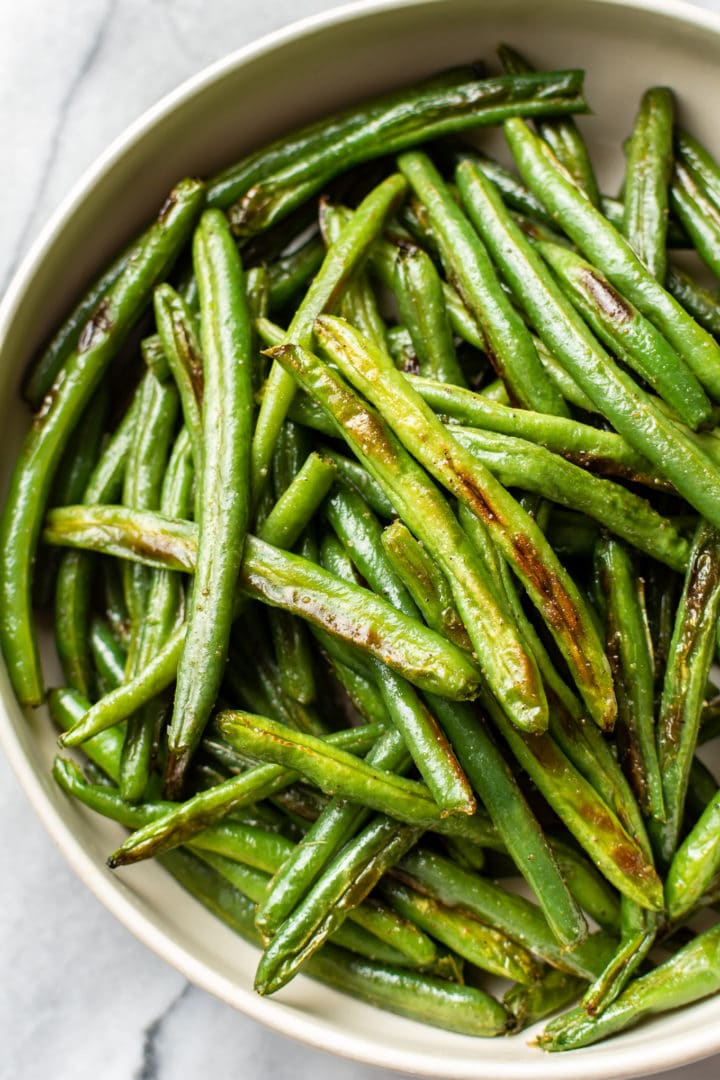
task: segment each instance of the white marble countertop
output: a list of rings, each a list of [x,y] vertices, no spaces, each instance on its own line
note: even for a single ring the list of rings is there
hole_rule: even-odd
[[[0,754],[0,818],[3,828],[3,867],[0,882],[0,1079],[19,1080],[186,1080],[196,1077],[290,1080],[392,1080],[392,1074],[329,1057],[271,1033],[193,986],[138,943],[77,880],[41,826]],[[44,221],[83,170],[116,134],[153,102],[191,74],[227,52],[297,18],[332,7],[327,0],[139,0],[0,0],[0,129],[4,136],[0,161],[0,292]],[[673,1080],[716,1080],[720,1057],[664,1075]],[[720,0],[705,0],[700,6],[720,11]]]

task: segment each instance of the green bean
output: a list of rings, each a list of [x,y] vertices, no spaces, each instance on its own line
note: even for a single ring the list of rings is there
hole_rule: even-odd
[[[88,644],[88,628],[90,612],[93,572],[92,556],[79,551],[63,552],[56,581],[55,612],[56,645],[66,683],[88,697],[93,696],[92,661]],[[134,437],[136,420],[142,391],[138,389],[129,408],[103,451],[82,495],[82,501],[90,504],[119,498],[122,489],[125,466]]]
[[[446,82],[417,91],[406,91],[324,122],[324,130],[318,125],[305,138],[298,132],[283,155],[282,145],[267,148],[275,160],[268,173],[263,167],[262,156],[253,171],[252,160],[234,176],[229,183],[227,173],[211,185],[210,197],[214,204],[227,206],[229,190],[235,190],[238,201],[229,208],[229,216],[237,235],[250,235],[268,227],[323,188],[337,173],[370,159],[399,151],[407,146],[451,132],[498,122],[509,115],[551,114],[585,110],[581,94],[582,76],[578,71],[545,75],[527,75]]]
[[[669,918],[677,922],[687,917],[709,892],[720,867],[720,792],[714,791],[703,812],[675,853],[667,875],[665,887],[666,904]]]
[[[255,978],[255,989],[262,994],[272,993],[286,984],[339,926],[375,885],[384,872],[414,844],[421,834],[422,828],[401,825],[382,815],[378,815],[355,841],[338,855],[295,910],[276,931],[258,963]],[[428,953],[426,963],[432,963],[435,951],[433,943],[427,938]]]
[[[42,702],[43,687],[30,606],[33,561],[44,510],[59,457],[84,409],[96,389],[109,362],[114,357],[145,306],[154,284],[167,273],[197,217],[205,193],[202,185],[195,181],[183,181],[176,187],[155,223],[82,331],[77,348],[65,362],[63,382],[57,384],[44,409],[27,436],[11,480],[0,526],[0,640],[13,687],[22,705],[32,705]]]
[[[232,618],[234,587],[241,562],[250,511],[250,440],[252,406],[250,321],[245,294],[242,267],[224,215],[217,210],[204,213],[194,239],[193,258],[199,288],[204,365],[202,474],[196,572],[185,638],[179,660],[173,713],[168,732],[168,753],[164,782],[169,793],[176,795],[181,790],[189,763],[209,717],[222,677]]]
[[[547,119],[540,117],[535,122],[538,133],[548,144],[577,186],[595,206],[600,206],[600,194],[586,143],[571,117]],[[524,57],[509,46],[504,44],[499,46],[498,53],[504,71],[510,74],[518,74],[535,70]]]
[[[611,359],[577,313],[549,273],[542,259],[507,216],[495,219],[502,224],[502,243],[491,243],[493,257],[550,351],[556,355],[581,389],[634,449],[645,456],[693,506],[711,520],[715,517],[720,524],[720,478],[712,464],[696,443],[655,404],[655,400],[645,393]],[[485,238],[489,244],[496,233],[487,231]]]
[[[171,570],[155,570],[149,587],[146,610],[138,640],[131,674],[139,672],[165,643],[182,620],[184,613],[184,595],[179,573]],[[120,772],[120,790],[127,802],[141,799],[148,783],[160,727],[168,710],[169,703],[163,694],[154,701],[148,702],[138,713],[128,719]],[[187,428],[183,428],[170,455],[161,493],[160,510],[171,517],[184,518],[190,513],[193,485],[192,447]]]
[[[435,719],[410,686],[385,667],[378,664],[376,671],[377,682],[390,716],[401,732],[408,750],[439,806],[448,812],[472,813],[475,805],[472,792],[452,750]],[[326,515],[354,564],[371,587],[401,611],[412,617],[417,617],[417,609],[405,587],[395,573],[382,547],[382,532],[378,521],[360,497],[348,491],[340,491],[331,497],[326,506]]]
[[[272,313],[285,306],[314,275],[320,269],[325,253],[325,248],[321,238],[317,235],[312,235],[300,247],[270,263],[268,267],[268,308]]]
[[[114,867],[136,862],[162,853],[184,843],[211,825],[215,825],[237,809],[262,800],[296,782],[300,774],[277,765],[260,765],[213,787],[200,792],[186,801],[176,805],[164,816],[133,833],[110,859],[109,864]],[[329,745],[342,747],[360,753],[367,750],[383,732],[381,727],[366,726],[334,733],[326,737]]]
[[[708,420],[710,404],[698,380],[660,332],[614,289],[602,274],[568,248],[558,244],[538,243],[536,247],[558,276],[566,294],[592,329],[612,351],[640,373],[692,428]],[[458,181],[470,216],[492,250],[502,243],[505,233],[516,238],[518,233],[492,184],[468,162],[458,167]]]
[[[545,204],[568,235],[592,263],[605,274],[617,289],[657,326],[713,397],[720,397],[720,347],[659,284],[620,234],[561,173],[551,151],[531,133],[522,120],[513,119],[505,122],[505,132],[518,168],[526,183]]]
[[[716,926],[699,935],[667,961],[629,985],[617,1000],[596,1019],[590,1018],[581,1006],[551,1022],[539,1038],[539,1044],[544,1049],[552,1051],[572,1049],[593,1044],[601,1038],[617,1033],[646,1016],[676,1008],[716,992],[720,986],[718,951],[720,944],[720,926]]]
[[[123,649],[127,651],[130,641],[130,619],[125,603],[122,578],[122,563],[108,560],[103,560],[100,568],[102,580],[102,608],[112,632]],[[80,550],[67,554],[83,555]],[[84,557],[87,562],[90,558],[87,552]]]
[[[436,413],[447,416],[466,426],[524,439],[542,446],[593,472],[620,477],[653,487],[664,486],[665,482],[645,458],[634,450],[622,437],[611,431],[595,428],[577,421],[510,407],[492,400],[480,393],[441,384],[436,381],[410,375],[408,381]]]
[[[173,383],[159,383],[150,371],[143,381],[134,435],[127,459],[123,483],[122,504],[135,510],[158,510],[160,505],[161,488],[177,418],[179,399]],[[135,673],[135,655],[145,615],[152,574],[142,565],[126,563],[122,568],[125,600],[131,623],[131,634],[128,652],[128,675]]]
[[[621,901],[622,923],[622,935],[619,948],[603,972],[588,989],[582,999],[582,1005],[590,1016],[599,1016],[621,993],[645,959],[654,944],[662,916],[656,912],[648,912],[623,896]]]
[[[289,548],[294,546],[307,522],[311,519],[331,488],[336,475],[336,468],[332,459],[324,454],[312,452],[306,459],[294,479],[278,499],[270,513],[263,523],[259,533],[261,539],[268,543]]]
[[[395,515],[394,509],[381,488],[363,466],[356,461],[352,460],[330,448],[324,447],[322,451],[323,456],[333,463],[339,476],[346,485],[356,490],[374,512],[383,518],[392,519]],[[310,401],[305,394],[301,396],[306,401]],[[331,433],[335,435],[335,428],[333,424]]]
[[[614,946],[612,938],[605,933],[595,933],[568,948],[559,944],[548,922],[536,905],[523,897],[507,891],[495,882],[459,867],[453,862],[426,848],[417,847],[402,858],[392,872],[392,877],[405,881],[415,889],[437,899],[444,905],[469,912],[482,922],[495,928],[522,945],[540,959],[566,972],[572,972],[583,978],[592,978],[599,974],[612,954]]]
[[[469,637],[455,606],[450,586],[445,576],[425,550],[401,521],[397,520],[383,530],[381,541],[385,551],[393,567],[422,613],[429,626],[460,647],[470,651],[472,647]]]
[[[501,732],[522,768],[526,770],[565,825],[601,872],[621,893],[636,901],[640,906],[651,910],[662,909],[662,886],[652,865],[635,840],[630,837],[617,818],[563,753],[549,734],[527,737],[511,725],[494,703],[488,699],[486,705],[495,725]]]
[[[414,964],[411,959],[399,949],[365,929],[362,923],[348,921],[339,927],[331,937],[333,943],[369,959],[401,966],[424,966]],[[214,869],[255,903],[258,903],[266,888],[268,876],[261,871],[204,850],[197,850],[196,855]],[[395,931],[404,930],[407,924],[395,916],[388,921]],[[350,914],[350,919],[362,909],[363,905]]]
[[[536,982],[527,988],[518,984],[512,987],[503,997],[503,1003],[516,1020],[512,1032],[519,1032],[576,1001],[584,984],[583,980],[569,973],[550,969]]]
[[[399,167],[427,208],[433,230],[439,241],[446,273],[481,328],[485,342],[484,346],[507,386],[510,397],[523,407],[566,416],[567,408],[543,370],[528,330],[502,290],[485,247],[457,205],[428,156],[414,152],[402,155],[398,162]]]
[[[714,527],[702,522],[698,527],[685,580],[682,598],[678,607],[663,688],[657,728],[657,742],[666,814],[665,824],[652,824],[651,832],[659,859],[666,867],[671,862],[679,840],[684,805],[692,760],[695,752],[707,680],[714,653],[716,624],[720,610],[720,535]]]
[[[608,665],[580,595],[534,522],[485,468],[455,440],[384,354],[365,344],[352,329],[337,319],[323,316],[316,324],[318,338],[345,375],[383,412],[397,435],[435,477],[484,521],[505,557],[510,561],[542,615],[570,667],[593,718],[601,726],[613,725],[615,705]],[[455,598],[471,638],[474,628],[463,609],[460,594]],[[413,529],[430,550],[437,549],[437,534],[426,537]],[[403,517],[411,528],[412,522],[403,508]],[[524,537],[520,551],[517,542],[517,535]],[[473,643],[480,656],[480,645],[473,637]],[[497,631],[494,646],[498,647]]]
[[[586,514],[639,550],[682,573],[689,559],[689,544],[669,520],[658,513],[648,501],[611,480],[595,476],[543,447],[509,436],[488,433],[474,429],[451,428],[453,437],[506,488],[519,487]]]
[[[670,293],[688,312],[697,322],[716,337],[720,336],[720,304],[717,294],[701,286],[684,270],[674,265],[669,264],[666,271],[665,286]]]
[[[330,414],[362,463],[380,484],[409,525],[430,550],[441,555],[440,562],[451,581],[456,602],[474,638],[473,642],[493,688],[507,704],[517,722],[532,727],[544,723],[542,691],[533,665],[526,662],[512,626],[505,623],[482,569],[447,504],[419,466],[413,460],[378,417],[319,359],[292,345],[277,350],[278,359],[296,374]],[[494,649],[487,648],[490,640]]]
[[[194,465],[199,489],[199,479],[202,474],[202,428],[201,409],[203,393],[203,369],[195,317],[186,301],[167,284],[162,284],[154,291],[154,311],[156,322],[166,358],[179,392],[184,422],[191,441]]]
[[[83,749],[87,757],[107,774],[110,779],[117,783],[119,776],[120,759],[124,737],[124,730],[120,725],[110,728],[87,740]],[[52,688],[48,691],[47,703],[51,718],[58,728],[64,732],[80,721],[91,705],[89,701],[76,691],[69,688]]]
[[[557,835],[553,835],[549,840],[553,852],[568,887],[579,906],[608,934],[619,935],[621,928],[621,908],[623,900],[598,872],[595,867],[582,852],[573,845]]]
[[[443,382],[466,387],[466,381],[459,366],[445,303],[441,279],[430,257],[420,248],[401,248],[396,259],[395,290],[400,316],[409,331],[421,374]],[[354,323],[359,330],[363,328]]]
[[[40,356],[35,360],[25,375],[22,390],[24,398],[35,410],[39,409],[69,357],[76,351],[82,331],[99,305],[124,271],[134,253],[140,250],[148,237],[143,233],[137,240],[123,250],[99,276],[94,280],[51,339]]]
[[[637,372],[674,411],[678,416],[694,429],[709,420],[711,413],[710,403],[698,381],[659,331],[611,286],[607,278],[580,257],[562,246],[543,244],[536,245],[557,276],[566,294],[591,328],[612,352]]]
[[[472,697],[477,691],[478,671],[465,653],[416,621],[407,617],[364,588],[346,584],[299,556],[285,553],[253,537],[248,537],[238,585],[245,594],[262,599],[267,604],[288,610],[375,655],[419,688],[454,698]],[[48,515],[44,536],[45,542],[90,548],[164,568],[192,571],[194,566],[197,526],[116,507],[81,508],[56,509]],[[185,630],[179,628],[142,674],[99,703],[81,732],[73,734],[72,745],[93,733],[94,725],[120,721],[147,699],[166,688],[172,681]]]
[[[678,158],[716,206],[720,207],[720,169],[715,159],[700,142],[687,132],[676,128],[675,137],[675,149]]]
[[[596,563],[606,608],[607,650],[614,675],[618,704],[618,720],[617,731],[619,756],[644,814],[661,822],[665,819],[662,781],[655,740],[654,713],[654,676],[652,646],[644,601],[642,583],[638,578],[628,552],[617,540],[600,540],[596,552]]]
[[[431,897],[423,895],[401,882],[386,878],[381,883],[378,891],[402,916],[411,921],[481,970],[528,985],[535,981],[539,972],[538,966],[526,949],[497,929],[486,925],[467,912],[457,911],[440,903]]]
[[[670,204],[690,237],[696,251],[705,264],[717,275],[720,270],[720,207],[691,172],[680,160],[676,160],[672,181],[670,187]]]
[[[410,333],[405,326],[399,325],[387,327],[386,336],[386,344],[388,352],[392,357],[396,367],[407,372],[418,369],[419,365]]]
[[[140,343],[140,352],[145,365],[159,383],[166,383],[170,377],[170,370],[159,335],[155,333],[143,338]]]
[[[99,618],[94,618],[90,625],[89,644],[99,684],[103,690],[103,694],[121,685],[125,677],[126,655],[114,636],[107,623]]]
[[[668,190],[673,164],[673,133],[674,103],[672,91],[664,87],[652,87],[644,93],[626,151],[627,159],[624,192],[624,209],[622,232],[640,260],[659,283],[663,284],[665,279],[668,212]]]
[[[379,310],[377,298],[373,287],[364,268],[357,270],[345,287],[340,302],[340,310],[343,316],[360,329],[380,346],[386,347],[386,326]],[[327,248],[339,238],[346,220],[344,213],[329,203],[325,198],[320,201],[320,225]]]
[[[365,198],[326,255],[322,265],[296,312],[288,329],[286,340],[305,345],[309,344],[315,319],[325,308],[334,304],[341,295],[345,285],[362,262],[376,237],[381,233],[386,219],[404,195],[406,188],[405,180],[396,175],[388,178]],[[252,485],[256,500],[266,481],[274,445],[295,393],[295,383],[291,375],[275,362],[267,379],[252,441]]]
[[[446,817],[436,804],[424,784],[385,772],[332,747],[329,743],[309,735],[296,733],[268,719],[240,711],[222,713],[218,718],[218,725],[225,738],[244,752],[261,760],[271,760],[299,771],[327,793],[339,795],[381,812],[389,813],[400,821],[429,828],[440,824],[454,835],[477,837],[474,819],[463,814]]]
[[[470,1035],[490,1035],[502,1033],[506,1023],[506,1014],[495,1000],[483,991],[412,971],[364,960],[334,945],[326,945],[308,963],[306,971],[316,979],[352,996],[410,1018]],[[254,905],[209,867],[183,852],[174,852],[164,858],[166,866],[194,896],[238,933],[256,944],[257,936],[253,923]]]

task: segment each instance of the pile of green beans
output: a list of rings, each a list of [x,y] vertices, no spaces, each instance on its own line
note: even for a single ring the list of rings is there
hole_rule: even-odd
[[[644,1018],[720,991],[719,926],[710,924],[720,892],[720,784],[695,751],[719,734],[717,690],[711,679],[720,612],[720,299],[672,259],[680,247],[720,274],[720,164],[675,120],[672,90],[650,87],[630,122],[621,198],[601,192],[575,113],[586,111],[581,71],[537,72],[522,55],[501,46],[502,75],[483,76],[475,66],[453,69],[285,136],[207,181],[181,180],[152,224],[99,275],[28,370],[22,392],[36,411],[13,472],[0,525],[0,646],[20,705],[47,705],[63,748],[52,774],[67,797],[129,829],[107,861],[115,869],[153,857],[220,920],[262,948],[254,986],[270,995],[299,972],[408,1018],[476,1037],[515,1033],[571,1005],[538,1038],[546,1051],[584,1047]],[[46,688],[37,637],[49,606],[64,685]],[[516,170],[487,156],[481,129],[502,124]],[[703,933],[689,920],[706,908]]]

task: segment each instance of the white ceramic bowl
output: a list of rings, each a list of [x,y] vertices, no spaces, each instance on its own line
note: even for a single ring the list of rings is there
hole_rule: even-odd
[[[612,0],[423,0],[380,0],[338,10],[278,32],[214,65],[180,87],[128,129],[88,171],[48,225],[19,270],[0,308],[0,401],[5,432],[3,468],[9,467],[27,418],[17,399],[17,383],[25,362],[92,272],[152,214],[173,182],[183,174],[207,174],[294,125],[451,64],[493,54],[496,43],[507,40],[550,66],[587,68],[587,94],[596,114],[582,122],[604,182],[617,183],[621,165],[621,141],[627,134],[641,93],[649,84],[668,84],[676,90],[682,120],[718,154],[720,147],[715,108],[720,97],[720,18],[671,0],[640,0],[624,5]],[[0,671],[0,734],[7,754],[38,813],[80,877],[134,934],[191,980],[251,1016],[302,1041],[360,1061],[420,1074],[500,1080],[631,1077],[686,1063],[720,1050],[720,999],[712,999],[652,1021],[600,1045],[566,1055],[546,1055],[530,1045],[532,1033],[499,1040],[472,1040],[391,1016],[300,978],[272,999],[261,999],[251,991],[256,953],[200,907],[157,867],[146,864],[114,875],[104,867],[104,856],[116,845],[119,829],[67,801],[49,778],[56,738],[42,709],[26,718],[17,706],[4,670]]]

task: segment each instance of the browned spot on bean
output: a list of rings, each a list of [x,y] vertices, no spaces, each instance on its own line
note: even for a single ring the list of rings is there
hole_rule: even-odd
[[[81,354],[87,352],[98,343],[100,338],[110,331],[114,325],[109,314],[110,307],[107,298],[103,298],[99,303],[83,328],[78,341],[77,350]]]
[[[582,282],[590,295],[604,313],[614,322],[621,323],[630,321],[633,316],[633,310],[621,295],[605,280],[593,271],[582,269],[579,275]]]
[[[174,189],[170,191],[170,192],[163,203],[158,214],[158,222],[164,222],[171,211],[177,203],[177,196]]]

